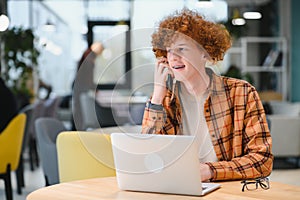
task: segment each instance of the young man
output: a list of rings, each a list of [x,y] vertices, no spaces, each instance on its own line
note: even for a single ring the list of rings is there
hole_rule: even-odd
[[[142,133],[195,135],[197,144],[199,145],[199,158],[201,169],[202,181],[213,180],[227,180],[248,179],[268,176],[272,172],[273,158],[271,150],[272,142],[263,107],[257,92],[254,87],[245,81],[216,75],[211,69],[206,67],[208,63],[213,64],[223,59],[224,54],[231,45],[230,35],[222,25],[207,21],[199,14],[190,10],[185,9],[169,16],[160,22],[158,29],[152,36],[153,50],[157,59],[154,78],[155,83],[153,94],[147,103],[142,124]]]

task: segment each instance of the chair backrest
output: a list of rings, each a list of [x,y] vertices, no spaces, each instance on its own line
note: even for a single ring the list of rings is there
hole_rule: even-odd
[[[57,118],[57,113],[59,106],[60,102],[62,101],[62,97],[58,96],[57,97],[46,99],[48,100],[45,100],[43,105],[44,107],[44,113],[43,117],[50,117]]]
[[[130,120],[131,124],[137,125],[141,125],[142,123],[142,121],[144,113],[145,108],[145,104],[132,104],[134,105],[130,105]]]
[[[37,139],[37,145],[41,160],[44,174],[47,179],[49,185],[59,183],[58,166],[57,158],[56,139],[59,133],[67,130],[63,123],[64,122],[62,122],[55,118],[45,117],[40,118],[36,119],[35,124],[36,133]]]
[[[39,100],[33,104],[32,105],[33,108],[29,125],[28,130],[30,137],[35,138],[36,138],[36,135],[35,122],[38,118],[45,117],[49,117],[56,118],[57,116],[57,111],[59,106],[60,100],[61,102],[61,97],[57,97],[53,98],[45,100]]]
[[[13,118],[2,132],[0,135],[0,173],[5,172],[6,172],[7,163],[11,165],[11,170],[13,171],[17,169],[19,163],[22,146],[22,143],[25,130],[26,120],[26,116],[24,113],[20,113]]]
[[[27,137],[36,138],[35,122],[36,120],[37,119],[44,116],[45,111],[44,104],[44,100],[40,100],[31,105],[33,106],[33,108],[29,125],[28,130],[27,129],[29,136]]]
[[[22,146],[22,152],[24,152],[26,147],[28,146],[29,139],[29,135],[30,127],[33,122],[33,113],[34,105],[32,104],[30,104],[21,109],[19,113],[23,113],[26,114],[26,124],[24,134]]]
[[[84,132],[69,131],[60,133],[57,139],[57,143],[58,161],[60,182],[66,182],[76,180],[86,179],[90,178],[103,177],[115,176],[115,172],[114,165],[111,142],[109,134],[104,134],[89,132]]]
[[[113,113],[113,108],[111,107],[107,107],[103,106],[100,104],[96,102],[95,103],[95,107],[97,118],[98,121],[101,127],[106,127],[117,126],[118,119],[116,114],[115,116]]]
[[[80,100],[82,120],[82,128],[77,130],[86,130],[89,128],[94,128],[92,129],[103,127],[115,126],[117,125],[113,115],[113,112],[111,107],[106,107],[102,106],[96,102],[95,98],[90,95],[87,93],[82,93],[80,96]]]
[[[90,94],[86,93],[82,93],[80,96],[80,102],[82,123],[82,127],[77,127],[78,130],[85,130],[89,128],[99,128],[100,126],[99,121],[98,123],[95,107],[95,99],[88,95]]]

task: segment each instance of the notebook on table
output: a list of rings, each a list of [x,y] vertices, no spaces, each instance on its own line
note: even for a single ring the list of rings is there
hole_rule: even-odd
[[[112,147],[116,172],[118,187],[123,190],[147,192],[164,193],[202,196],[220,187],[222,185],[215,183],[202,183],[201,180],[200,168],[198,156],[198,150],[194,142],[194,136],[183,136],[128,133],[112,133],[111,135]]]

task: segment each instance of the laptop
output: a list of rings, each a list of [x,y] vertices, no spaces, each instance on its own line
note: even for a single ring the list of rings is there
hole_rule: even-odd
[[[118,186],[121,190],[147,192],[164,193],[184,195],[189,195],[202,196],[220,187],[221,185],[217,183],[202,183],[201,180],[200,168],[198,156],[198,149],[194,140],[194,136],[183,136],[147,134],[127,133],[112,133],[111,135],[112,147]]]

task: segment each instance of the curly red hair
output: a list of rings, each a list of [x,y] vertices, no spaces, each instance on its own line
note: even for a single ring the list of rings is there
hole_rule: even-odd
[[[205,20],[200,14],[194,11],[186,9],[180,10],[182,11],[177,11],[173,14],[168,16],[161,21],[158,28],[152,35],[152,43],[153,51],[156,57],[166,57],[167,54],[166,49],[174,39],[174,35],[180,33],[185,35],[191,38],[203,47],[207,52],[213,61],[218,61],[223,60],[224,55],[226,51],[231,47],[231,38],[229,33],[224,25]]]

